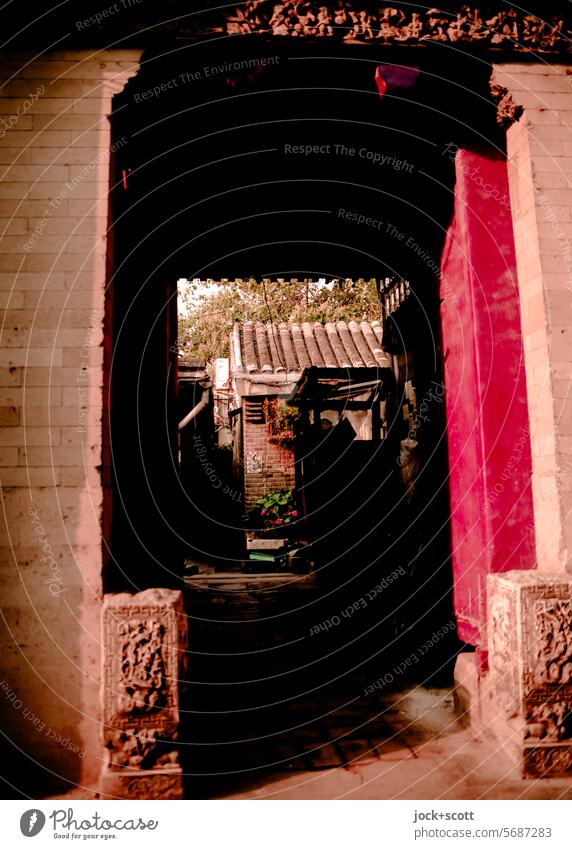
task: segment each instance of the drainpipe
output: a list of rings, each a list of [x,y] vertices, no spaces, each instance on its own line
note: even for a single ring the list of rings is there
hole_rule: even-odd
[[[211,386],[210,381],[203,389],[202,395],[201,399],[179,423],[178,427],[179,432],[186,427],[201,411],[207,407],[209,399],[209,394]]]

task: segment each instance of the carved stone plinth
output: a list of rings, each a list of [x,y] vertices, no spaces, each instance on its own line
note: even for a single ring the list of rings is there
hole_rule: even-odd
[[[173,766],[155,770],[148,770],[124,768],[119,770],[107,766],[103,769],[101,779],[101,791],[104,796],[119,799],[132,799],[183,800],[182,770],[180,766]]]
[[[183,611],[181,592],[167,589],[151,589],[135,594],[109,594],[104,598],[103,617],[104,665],[103,672],[103,723],[104,745],[108,753],[101,780],[102,793],[119,798],[182,798],[182,772],[177,745],[179,720],[180,681],[184,667],[186,648],[186,621]]]
[[[515,571],[488,576],[488,624],[490,683],[494,697],[487,708],[488,724],[503,747],[517,765],[523,777],[552,777],[572,774],[572,574],[531,571]]]

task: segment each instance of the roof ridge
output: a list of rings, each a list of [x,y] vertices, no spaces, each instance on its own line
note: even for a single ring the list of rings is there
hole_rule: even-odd
[[[253,324],[260,323],[266,325],[271,325],[276,328],[284,324],[290,327],[295,324],[301,327],[305,323],[312,325],[320,325],[324,327],[328,324],[344,323],[348,325],[351,323],[364,324],[368,325],[372,327],[377,326],[381,326],[381,321],[378,319],[370,319],[372,320],[351,318],[352,319],[337,319],[324,321],[314,320],[306,320],[302,321],[298,320],[289,321],[283,320],[277,321],[263,321],[259,319],[249,319],[237,320],[235,324],[243,325],[247,323]]]

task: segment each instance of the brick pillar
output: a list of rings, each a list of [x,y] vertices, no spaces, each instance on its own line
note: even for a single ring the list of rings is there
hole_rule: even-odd
[[[507,151],[520,297],[532,451],[532,483],[538,568],[545,570],[571,569],[572,537],[572,398],[569,393],[572,368],[572,79],[568,65],[495,65],[493,79],[501,99],[502,116],[509,125],[507,131]]]
[[[458,697],[466,705],[469,700],[471,721],[490,738],[491,733],[524,777],[551,777],[572,774],[572,576],[572,413],[572,402],[569,397],[572,368],[572,82],[567,65],[504,65],[494,67],[493,90],[499,100],[499,119],[507,128],[507,152],[528,402],[532,460],[532,487],[537,569],[488,576],[488,633],[489,673],[479,680],[467,659],[460,656],[456,671]]]
[[[183,799],[183,780],[177,745],[179,720],[180,682],[185,665],[186,639],[187,630],[181,592],[165,589],[151,589],[133,595],[128,593],[105,595],[103,614],[104,667],[103,672],[103,718],[104,744],[108,751],[104,764],[101,782],[102,793],[113,798],[152,799]]]
[[[113,97],[139,69],[139,50],[49,52],[32,60],[30,54],[4,56],[0,63],[2,86],[0,100],[0,298],[2,325],[0,373],[0,481],[2,489],[2,521],[0,529],[5,627],[1,638],[5,680],[27,710],[14,711],[6,699],[0,699],[0,721],[15,745],[9,754],[16,762],[22,753],[23,786],[38,769],[43,792],[60,790],[67,782],[89,784],[97,780],[100,769],[100,621],[102,552],[101,529],[102,491],[100,475],[102,430],[103,330],[111,143],[109,119]],[[35,728],[25,716],[39,718]]]

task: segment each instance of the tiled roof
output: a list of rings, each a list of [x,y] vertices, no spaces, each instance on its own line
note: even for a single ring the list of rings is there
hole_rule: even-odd
[[[313,323],[289,324],[284,322],[277,324],[247,321],[235,324],[232,341],[233,371],[245,373],[298,373],[311,366],[339,368],[354,367],[390,367],[390,357],[382,348],[382,327],[379,321]]]

